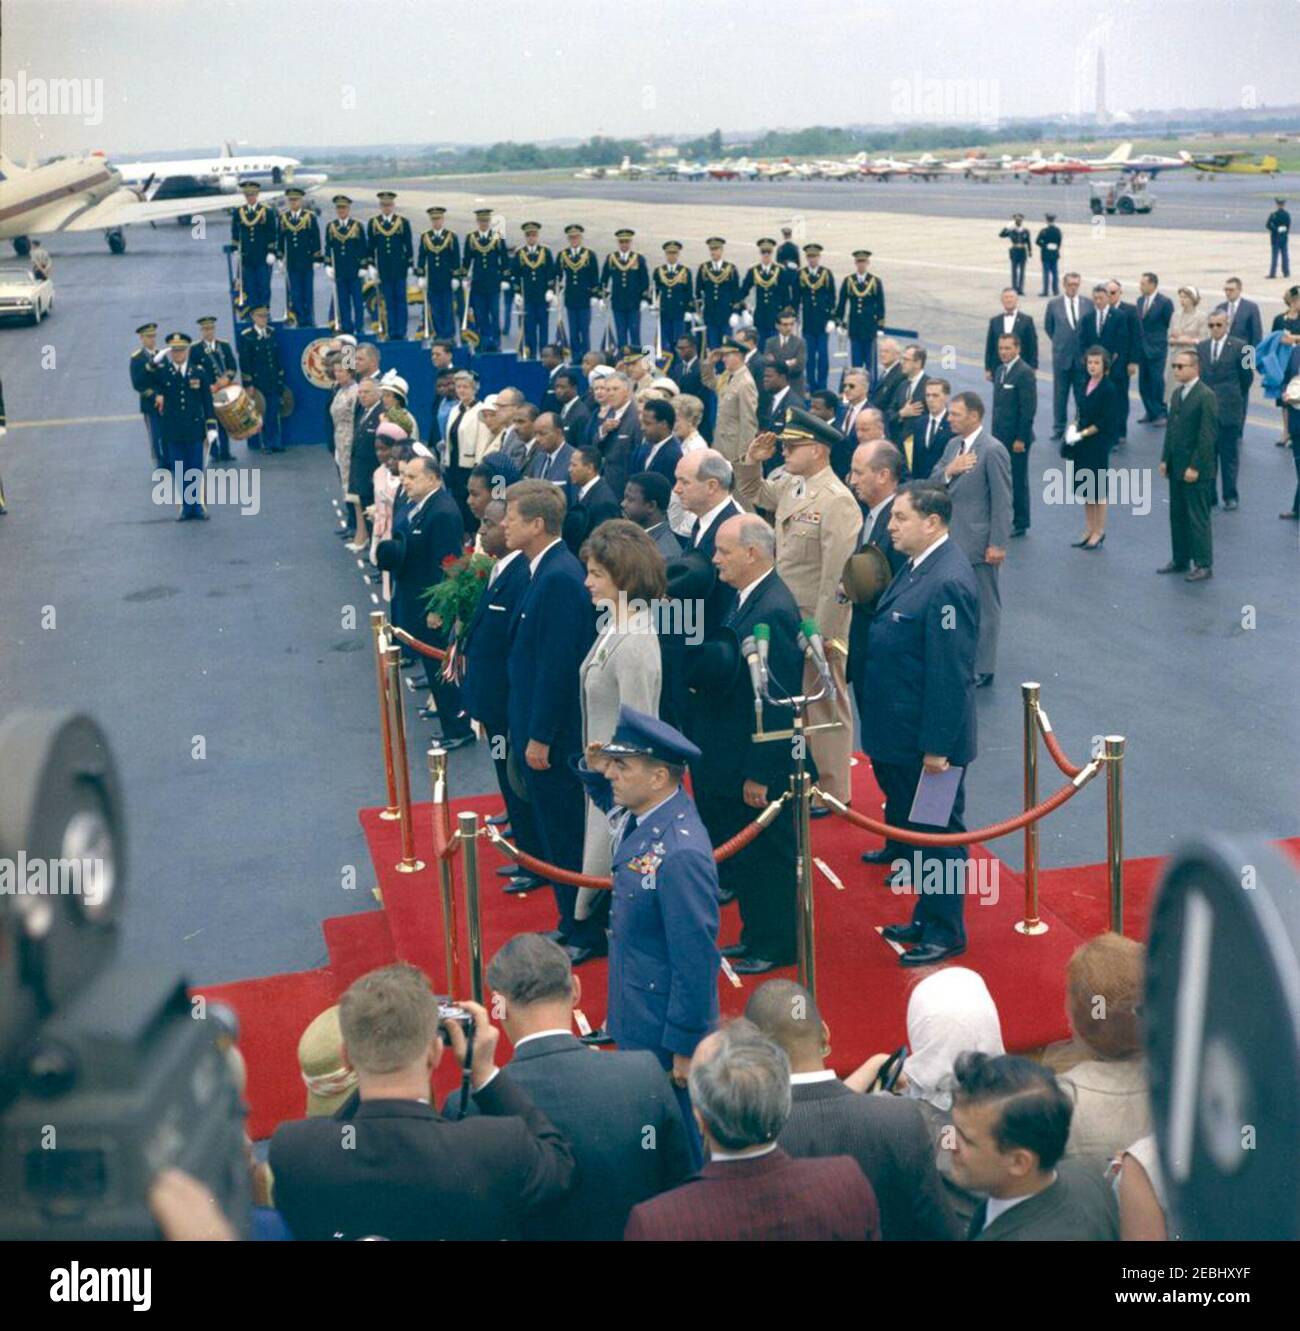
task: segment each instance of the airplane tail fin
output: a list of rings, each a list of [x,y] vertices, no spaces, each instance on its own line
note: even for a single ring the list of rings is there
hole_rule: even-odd
[[[1261,170],[1266,173],[1271,173],[1276,174],[1279,170],[1279,162],[1277,157],[1272,155],[1265,155],[1261,161]]]
[[[229,140],[224,140],[222,144],[219,156],[222,158],[230,158],[234,156],[233,141]]]
[[[1122,163],[1128,161],[1132,153],[1133,147],[1133,142],[1123,142],[1104,160],[1111,163]]]
[[[1193,159],[1191,153],[1186,150],[1179,150],[1178,157],[1184,162],[1191,163]]]

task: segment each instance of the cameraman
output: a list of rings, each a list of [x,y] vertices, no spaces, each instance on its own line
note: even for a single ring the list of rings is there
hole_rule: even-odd
[[[297,1239],[380,1237],[395,1240],[494,1240],[519,1238],[523,1217],[567,1193],[575,1177],[575,1163],[568,1141],[493,1061],[499,1034],[480,1005],[464,1002],[474,1021],[471,1082],[477,1116],[460,1121],[446,1120],[433,1109],[430,1082],[449,1032],[453,1053],[463,1065],[467,1046],[464,1032],[455,1021],[440,1029],[437,1002],[423,973],[413,966],[398,963],[361,976],[342,996],[339,1013],[345,1060],[358,1074],[358,1091],[331,1117],[281,1124],[272,1138],[269,1157],[276,1204]]]

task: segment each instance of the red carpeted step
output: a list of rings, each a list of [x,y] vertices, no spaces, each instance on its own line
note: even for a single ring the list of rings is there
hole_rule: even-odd
[[[375,900],[374,908],[353,914],[328,918],[321,923],[329,957],[328,968],[342,993],[357,977],[393,961],[396,955],[387,916]]]

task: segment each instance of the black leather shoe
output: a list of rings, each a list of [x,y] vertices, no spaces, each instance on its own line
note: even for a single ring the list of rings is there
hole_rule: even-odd
[[[909,923],[905,923],[886,925],[881,931],[882,936],[888,941],[901,944],[911,945],[920,943],[923,932],[920,926]]]
[[[607,955],[607,950],[591,947],[582,947],[570,944],[566,946],[572,966],[578,966]]]
[[[924,944],[908,950],[899,958],[900,964],[906,967],[916,967],[936,964],[949,958],[958,956],[966,952],[966,945],[962,944],[948,947],[936,944]]]
[[[746,975],[763,974],[779,968],[779,963],[747,954],[733,962],[732,968],[737,974]]]
[[[440,746],[447,751],[453,751],[476,743],[477,739],[473,733],[469,733],[449,738],[443,736],[440,741]]]
[[[509,813],[504,812],[491,816],[486,820],[488,824],[500,828],[509,825]]]
[[[1157,569],[1156,573],[1161,575],[1187,572],[1187,565],[1181,565],[1171,561],[1165,565]]]
[[[829,817],[832,811],[829,807],[822,805],[812,806],[809,814],[810,818],[817,819]]]
[[[720,955],[730,960],[746,956],[748,951],[743,943],[737,943],[720,948]]]
[[[544,932],[541,936],[549,941],[554,942],[565,947],[564,936],[560,930],[555,929]]]
[[[614,1043],[614,1039],[603,1026],[593,1031],[588,1035],[582,1035],[578,1037],[583,1044],[594,1046]]]
[[[1024,537],[1027,533],[1029,527],[1017,527],[1012,529],[1010,534],[1012,538]]]
[[[861,853],[861,862],[870,865],[888,865],[907,852],[887,845],[880,849]]]
[[[1236,511],[1240,505],[1236,499],[1231,500],[1225,500],[1223,507],[1224,507],[1224,511]]]
[[[994,673],[986,673],[978,674],[975,679],[975,687],[980,688],[986,687],[992,684],[994,679]]]
[[[508,879],[502,886],[504,894],[524,894],[538,889],[541,885],[540,881],[529,875],[518,875]]]
[[[1197,582],[1208,580],[1213,576],[1211,568],[1203,567],[1198,567],[1186,574],[1185,581],[1190,582]]]

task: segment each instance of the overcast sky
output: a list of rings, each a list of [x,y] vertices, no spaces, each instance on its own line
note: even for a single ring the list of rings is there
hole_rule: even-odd
[[[0,0],[0,75],[10,78],[100,80],[102,111],[79,116],[5,116],[2,148],[15,158],[101,148],[115,155],[215,146],[228,137],[252,146],[521,141],[604,134],[621,137],[777,127],[938,119],[971,122],[1092,110],[1096,47],[1105,45],[1107,109],[1258,105],[1298,100],[1293,62],[1277,55],[1297,48],[1300,8],[1295,0],[1128,0],[1107,7],[1073,0],[892,0],[648,0],[643,4],[497,0],[103,0]]]

